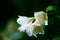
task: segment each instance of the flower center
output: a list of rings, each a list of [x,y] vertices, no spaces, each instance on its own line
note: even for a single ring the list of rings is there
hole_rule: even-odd
[[[34,29],[32,29],[36,32],[41,31],[42,27],[35,25],[34,24]]]
[[[38,15],[39,20],[45,20],[46,18],[46,14],[42,14]]]

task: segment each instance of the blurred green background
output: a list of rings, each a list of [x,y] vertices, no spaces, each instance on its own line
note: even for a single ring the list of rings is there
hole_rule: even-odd
[[[59,34],[60,30],[60,5],[59,7],[60,3],[59,5],[59,0],[2,0],[1,2],[3,3],[0,3],[1,4],[0,11],[1,9],[0,16],[0,40],[60,40],[60,32]],[[16,22],[19,14],[20,15],[23,16],[21,15],[30,17],[34,16],[34,12],[38,12],[39,11],[43,11],[47,13],[48,14],[48,18],[49,24],[50,25],[46,26],[45,34],[43,35],[41,35],[37,34],[38,38],[33,37],[29,37],[26,33],[21,32],[17,30],[19,26],[20,25]]]

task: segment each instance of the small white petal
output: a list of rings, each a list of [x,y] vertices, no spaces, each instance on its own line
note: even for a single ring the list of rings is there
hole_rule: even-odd
[[[31,23],[34,19],[34,17],[28,17],[30,18],[23,16],[19,16],[18,20],[17,18],[17,23],[21,25],[26,24],[30,22]]]
[[[25,24],[21,26],[17,29],[20,31],[21,31],[21,32],[26,30],[27,29],[27,25]]]
[[[29,27],[26,31],[29,36],[32,36],[32,32],[30,28]]]
[[[21,16],[21,17],[18,18],[17,21],[18,24],[22,25],[26,23],[28,22],[26,21],[30,20],[26,17]]]
[[[45,24],[46,25],[48,25],[48,21],[46,19]]]
[[[32,30],[33,28],[31,23],[27,28],[26,31],[29,36],[32,36]]]

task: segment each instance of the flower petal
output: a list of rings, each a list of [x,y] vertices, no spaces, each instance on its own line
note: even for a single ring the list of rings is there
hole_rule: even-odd
[[[30,24],[28,28],[27,27],[26,31],[29,36],[33,36],[37,37],[38,32],[39,33],[42,34],[42,29],[44,28],[39,25],[35,25],[37,24],[33,23],[31,24]]]
[[[29,19],[27,17],[21,16],[17,19],[17,23],[21,25],[22,25],[28,22]]]
[[[27,25],[25,24],[21,26],[17,29],[20,30],[18,31],[25,32],[27,28]]]
[[[35,12],[34,15],[36,20],[46,20],[46,13],[42,11],[38,12]]]
[[[30,18],[23,16],[19,16],[18,20],[17,18],[17,23],[21,25],[26,24],[30,22],[31,23],[34,19],[34,17],[28,17]]]
[[[46,19],[45,24],[46,25],[48,25],[48,21]]]
[[[38,24],[39,23],[44,25],[48,25],[48,18],[46,13],[42,11],[38,12],[35,12],[34,15],[35,18]]]

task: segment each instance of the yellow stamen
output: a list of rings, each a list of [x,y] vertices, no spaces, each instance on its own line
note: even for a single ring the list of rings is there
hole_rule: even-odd
[[[38,16],[39,20],[46,20],[46,14],[41,14],[39,15]]]
[[[42,27],[35,25],[34,24],[34,29],[32,30],[36,32],[41,31]]]

